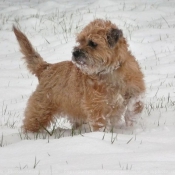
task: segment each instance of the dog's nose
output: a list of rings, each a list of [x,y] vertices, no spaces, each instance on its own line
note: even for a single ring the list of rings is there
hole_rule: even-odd
[[[81,52],[78,50],[77,50],[73,52],[73,56],[76,58],[80,56]]]

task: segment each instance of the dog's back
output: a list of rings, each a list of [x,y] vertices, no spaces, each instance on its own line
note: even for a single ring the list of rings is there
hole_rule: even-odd
[[[21,52],[24,56],[23,58],[27,64],[27,67],[31,73],[37,76],[38,78],[39,79],[42,72],[46,69],[47,69],[50,64],[49,64],[43,60],[43,58],[37,52],[33,47],[29,40],[28,39],[25,34],[24,34],[18,29],[14,26],[13,25],[13,30],[15,34],[17,39],[20,46],[20,50]]]

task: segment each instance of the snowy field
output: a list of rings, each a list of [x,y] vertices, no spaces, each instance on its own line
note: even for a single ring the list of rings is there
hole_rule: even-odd
[[[175,175],[175,0],[170,0],[58,0],[48,1],[46,0],[0,0],[0,175],[92,175]],[[134,128],[121,127],[114,133],[105,133],[101,132],[89,133],[82,132],[81,134],[69,132],[56,132],[51,136],[46,133],[38,134],[23,134],[20,129],[27,100],[37,85],[37,78],[30,74],[21,59],[22,55],[19,51],[19,47],[15,37],[12,31],[12,25],[15,24],[26,34],[38,51],[44,58],[48,62],[53,63],[71,59],[71,55],[72,49],[75,44],[75,36],[87,23],[96,18],[109,19],[122,29],[124,34],[128,41],[131,50],[140,64],[145,75],[145,80],[147,88],[144,111],[138,125]]]

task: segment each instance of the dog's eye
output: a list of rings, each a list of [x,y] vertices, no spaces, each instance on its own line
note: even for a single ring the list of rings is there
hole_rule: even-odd
[[[88,45],[89,46],[93,48],[97,47],[97,43],[96,43],[91,40],[89,40]]]

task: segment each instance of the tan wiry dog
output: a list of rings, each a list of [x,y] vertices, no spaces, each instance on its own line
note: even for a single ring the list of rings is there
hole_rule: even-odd
[[[133,55],[128,50],[128,46],[126,40],[123,36],[122,31],[118,29],[116,25],[104,20],[96,19],[86,26],[77,36],[77,41],[78,45],[74,48],[72,55],[72,61],[66,61],[54,64],[50,64],[44,61],[42,57],[38,54],[24,34],[18,29],[13,27],[14,32],[21,48],[21,52],[25,55],[24,59],[30,72],[38,77],[39,83],[35,91],[28,100],[28,104],[25,113],[25,117],[23,123],[24,130],[29,131],[36,132],[43,128],[48,127],[54,119],[55,115],[60,116],[67,116],[74,126],[78,126],[85,122],[89,123],[93,131],[99,130],[111,124],[112,128],[122,115],[125,115],[125,120],[127,125],[132,125],[135,120],[141,112],[143,108],[143,101],[142,97],[145,91],[145,86],[142,73],[138,64]]]

